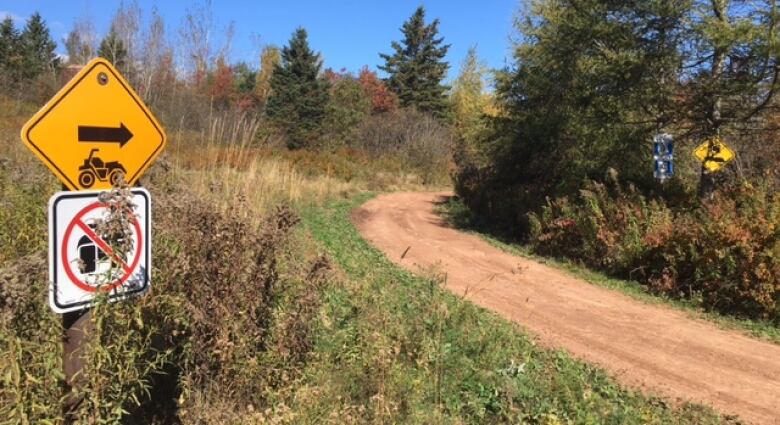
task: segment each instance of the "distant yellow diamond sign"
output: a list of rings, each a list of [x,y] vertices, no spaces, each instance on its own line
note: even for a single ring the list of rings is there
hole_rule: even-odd
[[[704,167],[711,172],[719,171],[724,165],[735,158],[735,152],[732,150],[717,137],[714,139],[703,143],[696,148],[693,153],[696,158],[703,163]]]
[[[109,62],[100,57],[91,61],[39,111],[23,127],[21,137],[25,143],[70,190],[109,189],[122,175],[129,184],[134,184],[161,152],[166,144],[166,136],[163,129],[143,102],[121,75]]]

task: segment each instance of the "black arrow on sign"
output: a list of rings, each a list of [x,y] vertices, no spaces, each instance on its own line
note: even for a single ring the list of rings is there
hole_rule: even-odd
[[[134,136],[122,122],[119,127],[78,126],[78,136],[79,142],[113,143],[118,143],[121,148]]]

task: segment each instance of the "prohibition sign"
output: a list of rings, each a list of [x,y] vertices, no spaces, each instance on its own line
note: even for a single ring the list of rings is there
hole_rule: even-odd
[[[130,252],[124,253],[120,258],[107,241],[108,236],[100,234],[95,225],[95,221],[103,217],[110,205],[100,200],[101,191],[58,192],[49,199],[49,305],[56,314],[87,308],[98,293],[107,294],[109,303],[144,294],[150,288],[151,254],[151,197],[148,191],[142,188],[131,188],[134,217],[130,219],[126,237],[133,242]]]
[[[70,259],[68,253],[68,244],[75,228],[78,228],[85,233],[87,237],[115,263],[121,267],[124,273],[122,276],[110,284],[100,287],[103,291],[108,292],[125,283],[130,277],[138,265],[140,260],[144,242],[140,225],[137,217],[133,217],[133,225],[136,237],[135,246],[135,251],[132,263],[129,265],[114,252],[108,244],[87,225],[83,219],[86,214],[99,208],[104,208],[106,204],[99,202],[95,202],[82,209],[70,222],[65,231],[62,241],[61,256],[64,268],[71,282],[81,289],[88,292],[95,292],[97,287],[89,284],[77,277],[73,270],[73,265],[78,263],[74,260]]]

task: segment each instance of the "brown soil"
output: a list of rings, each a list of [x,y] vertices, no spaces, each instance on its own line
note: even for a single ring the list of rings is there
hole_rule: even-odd
[[[412,271],[434,267],[447,274],[446,286],[449,290],[520,324],[547,346],[563,348],[578,358],[605,368],[622,384],[676,401],[689,401],[708,405],[725,414],[738,415],[744,420],[755,423],[780,424],[780,346],[750,338],[738,332],[723,330],[708,322],[692,318],[684,312],[663,306],[644,303],[617,292],[587,283],[566,273],[524,258],[511,255],[491,246],[476,236],[465,234],[447,226],[434,211],[436,204],[446,199],[449,193],[399,193],[379,196],[353,212],[353,220],[362,235],[385,253],[390,260]]]

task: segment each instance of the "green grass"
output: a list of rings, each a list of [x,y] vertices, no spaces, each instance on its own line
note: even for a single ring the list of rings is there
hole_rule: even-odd
[[[545,257],[534,254],[528,246],[504,240],[491,233],[487,228],[475,218],[461,202],[453,198],[448,202],[439,206],[437,212],[451,224],[463,231],[478,236],[491,245],[509,253],[530,259],[568,273],[592,284],[619,291],[640,301],[652,304],[664,304],[684,312],[693,318],[702,319],[712,322],[724,329],[737,330],[762,340],[780,344],[780,329],[772,322],[739,318],[703,310],[694,300],[682,299],[673,299],[665,296],[649,293],[645,286],[635,281],[630,281],[614,278],[588,268],[569,260]]]
[[[662,400],[623,389],[600,369],[575,360],[563,352],[541,349],[515,325],[441,288],[441,279],[435,276],[418,277],[397,267],[361,238],[349,219],[349,212],[373,195],[365,194],[350,200],[335,201],[323,207],[308,208],[302,212],[304,225],[343,273],[342,284],[330,286],[325,292],[313,354],[290,409],[299,421],[415,423],[608,423],[618,424],[645,423],[719,423],[723,420],[706,407],[693,405],[669,406]]]

